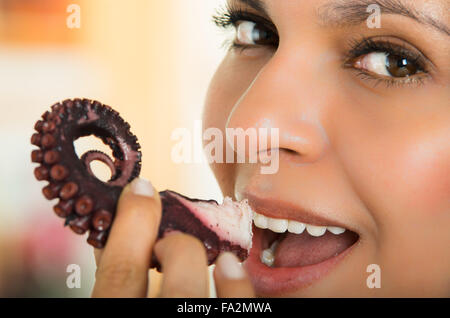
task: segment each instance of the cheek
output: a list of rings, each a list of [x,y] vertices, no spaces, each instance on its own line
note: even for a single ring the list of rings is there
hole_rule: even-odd
[[[337,153],[363,204],[378,225],[389,233],[397,233],[401,227],[407,229],[414,224],[428,224],[430,229],[443,228],[449,225],[450,207],[450,146],[448,137],[450,133],[448,125],[449,115],[445,107],[425,108],[421,101],[406,107],[390,104],[380,106],[380,104],[356,103],[357,107],[345,107],[351,103],[342,103],[340,109],[340,122],[331,128],[331,137]]]
[[[445,131],[429,135],[415,141],[407,147],[400,154],[398,172],[399,182],[407,188],[407,193],[411,193],[405,201],[408,208],[428,214],[441,214],[450,212],[450,152],[448,137],[450,133],[447,128]]]
[[[231,58],[227,56],[220,65],[210,83],[206,97],[203,116],[203,128],[204,130],[211,127],[218,128],[223,131],[228,117],[234,105],[243,93],[245,89],[246,82],[244,76],[236,76],[234,68],[236,68]]]
[[[260,52],[256,57],[243,56],[231,51],[224,59],[218,68],[209,86],[205,102],[203,121],[204,121],[204,128],[213,127],[224,130],[228,118],[238,100],[243,96],[263,66],[267,63],[270,58],[269,53]]]
[[[219,67],[210,83],[206,97],[203,114],[203,132],[209,128],[219,128],[222,132],[222,136],[225,136],[225,127],[228,117],[231,112],[233,107],[243,92],[242,87],[246,84],[236,80],[236,78],[230,79],[234,76],[233,63],[226,57]],[[211,163],[210,166],[221,189],[224,195],[232,196],[233,190],[233,176],[234,164]],[[203,148],[212,140],[207,140],[203,139]],[[226,143],[223,141],[224,148],[222,153],[226,154]],[[242,76],[239,80],[242,81]]]
[[[383,138],[382,147],[376,147],[375,153],[368,150],[376,160],[366,161],[364,176],[364,182],[372,179],[369,192],[375,191],[376,195],[369,196],[368,200],[374,208],[373,212],[379,223],[385,226],[392,226],[405,225],[410,223],[431,225],[446,219],[450,212],[450,148],[448,144],[448,128],[442,128],[427,132],[417,129],[388,135]],[[405,223],[405,219],[411,221]]]
[[[448,128],[439,132],[417,135],[408,139],[404,138],[396,142],[399,146],[396,152],[392,152],[394,161],[390,166],[386,161],[386,166],[391,173],[392,184],[382,197],[384,201],[381,221],[379,246],[380,250],[379,258],[386,268],[385,277],[386,282],[395,282],[419,288],[426,286],[433,286],[437,288],[443,285],[442,277],[449,274],[450,255],[448,251],[450,216],[450,148],[448,144]],[[397,143],[401,140],[404,144]]]
[[[225,126],[234,106],[245,92],[250,85],[265,62],[258,58],[240,58],[233,53],[229,53],[222,62],[218,68],[209,86],[205,101],[203,116],[203,132],[208,128],[217,128],[221,130],[224,137],[225,135]],[[233,196],[233,192],[234,183],[233,172],[235,168],[236,164],[228,164],[212,163],[211,168],[224,194]],[[203,140],[203,147],[211,141]],[[222,153],[226,153],[225,147]],[[223,142],[224,147],[227,145]]]

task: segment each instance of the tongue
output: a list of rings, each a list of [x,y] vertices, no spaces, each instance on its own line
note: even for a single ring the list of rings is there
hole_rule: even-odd
[[[327,231],[322,237],[314,237],[305,232],[300,235],[289,233],[279,243],[275,252],[275,260],[274,267],[296,267],[310,265],[318,263],[337,255],[352,245],[356,241],[358,236],[354,232],[348,231],[338,235],[333,234]]]

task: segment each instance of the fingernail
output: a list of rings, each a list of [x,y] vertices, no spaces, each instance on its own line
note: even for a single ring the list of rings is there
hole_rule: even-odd
[[[177,230],[172,230],[165,232],[163,235],[163,237],[165,237],[177,234],[182,234],[182,232]]]
[[[154,193],[154,189],[151,183],[147,180],[143,178],[136,178],[131,182],[130,187],[131,191],[135,194],[149,197],[153,197]]]
[[[221,273],[225,278],[237,280],[245,277],[245,273],[239,262],[238,258],[233,254],[229,252],[224,252],[219,256],[216,264]]]

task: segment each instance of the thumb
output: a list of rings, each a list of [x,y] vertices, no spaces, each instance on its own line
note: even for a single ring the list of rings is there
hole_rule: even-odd
[[[143,295],[146,287],[147,275],[154,243],[157,237],[161,215],[161,203],[159,195],[148,180],[136,178],[124,188],[119,199],[115,218],[105,247],[100,256],[97,273],[97,280],[93,295],[110,295],[121,296],[128,295],[134,297]]]
[[[112,232],[122,232],[131,230],[131,234],[138,234],[140,226],[150,227],[150,233],[152,237],[150,241],[154,241],[153,234],[158,231],[161,215],[161,203],[158,191],[157,192],[149,181],[143,178],[135,178],[133,181],[125,186],[119,198],[114,221],[108,241],[114,240],[117,235],[121,240],[121,234],[116,235]],[[105,248],[99,249],[94,247],[94,254],[97,267],[99,266]],[[139,211],[150,211],[142,213],[147,214],[142,222],[137,215]],[[133,221],[137,223],[135,227],[129,223]],[[120,221],[120,219],[125,219],[128,221]],[[125,214],[127,216],[119,217]],[[113,225],[117,223],[119,225]]]
[[[239,262],[238,258],[233,254],[229,252],[225,252],[218,256],[214,272],[214,276],[217,294],[218,298],[246,298],[255,297],[254,291],[249,278]]]

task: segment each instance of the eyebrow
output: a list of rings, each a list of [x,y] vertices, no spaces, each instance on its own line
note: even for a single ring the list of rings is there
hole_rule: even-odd
[[[318,15],[325,25],[341,26],[358,24],[364,22],[373,12],[367,12],[368,5],[378,5],[382,14],[389,14],[405,16],[425,25],[430,26],[450,36],[450,30],[445,24],[422,12],[417,11],[414,7],[407,4],[400,0],[350,0],[352,1],[341,0],[337,1],[332,1],[319,8]]]
[[[405,16],[425,25],[430,26],[449,36],[450,30],[445,24],[424,13],[418,11],[412,6],[410,6],[400,0],[335,0],[323,5],[318,10],[318,15],[323,25],[338,27],[343,27],[349,25],[356,25],[365,21],[372,13],[367,11],[368,6],[374,4],[379,6],[382,14],[389,14]],[[264,15],[269,16],[265,3],[261,0],[237,0],[240,2],[249,6]]]

